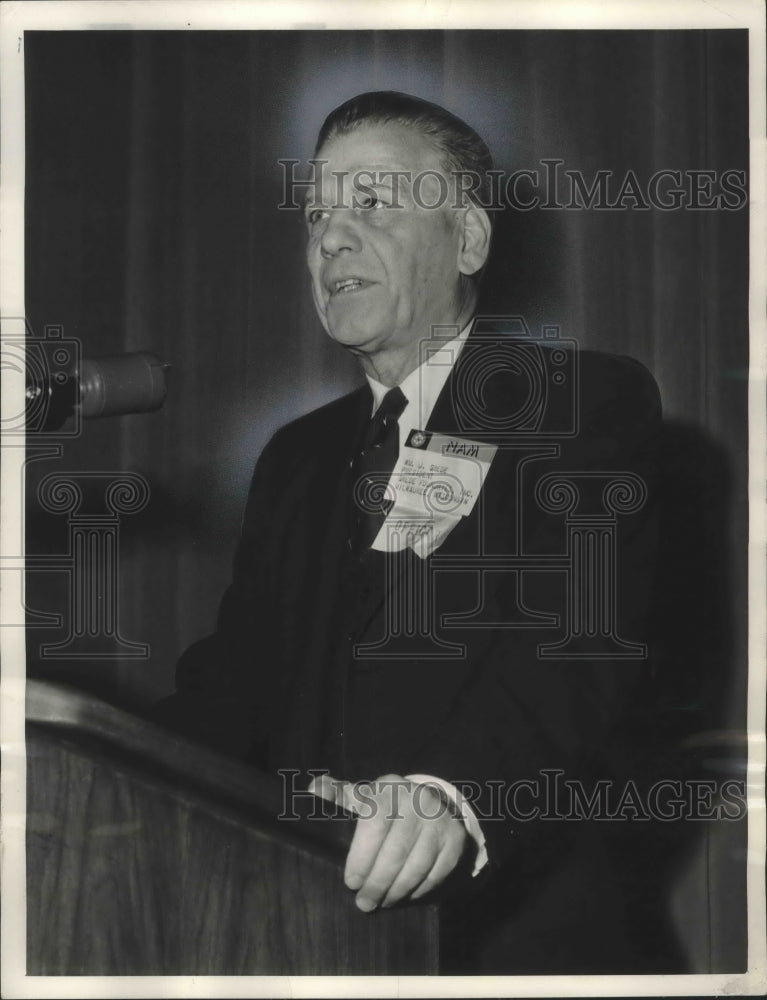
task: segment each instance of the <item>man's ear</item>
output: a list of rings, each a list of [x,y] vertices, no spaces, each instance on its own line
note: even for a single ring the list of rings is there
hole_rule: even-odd
[[[491,229],[490,219],[484,208],[471,204],[461,211],[462,216],[459,220],[460,232],[460,238],[458,258],[458,267],[460,272],[465,275],[472,275],[481,269],[487,261],[490,247]]]

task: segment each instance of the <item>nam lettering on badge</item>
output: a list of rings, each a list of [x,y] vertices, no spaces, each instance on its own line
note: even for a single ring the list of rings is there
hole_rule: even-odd
[[[460,520],[473,510],[498,447],[456,437],[413,429],[409,434],[391,476],[390,487],[396,499],[371,547],[379,551],[394,552],[409,546],[423,559],[438,548]]]

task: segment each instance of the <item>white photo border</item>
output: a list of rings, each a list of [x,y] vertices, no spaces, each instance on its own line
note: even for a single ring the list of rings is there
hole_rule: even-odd
[[[762,0],[703,0],[594,2],[509,0],[350,3],[308,0],[292,3],[153,0],[118,2],[64,2],[3,2],[0,6],[0,88],[2,123],[2,173],[0,177],[0,317],[24,316],[24,33],[31,30],[210,30],[312,28],[342,29],[457,28],[572,29],[747,28],[749,32],[750,235],[749,516],[748,852],[748,972],[737,975],[518,977],[46,977],[26,976],[24,695],[25,689],[24,623],[11,617],[22,608],[22,576],[18,566],[2,563],[2,678],[0,684],[0,726],[2,733],[2,972],[4,997],[121,997],[466,996],[614,996],[761,995],[767,992],[767,940],[764,875],[765,841],[765,636],[767,632],[765,575],[767,452],[765,377],[767,373],[767,141],[765,135],[765,21]],[[3,553],[20,552],[22,444],[2,448],[2,515],[0,545]],[[2,416],[22,411],[23,384],[3,374]]]

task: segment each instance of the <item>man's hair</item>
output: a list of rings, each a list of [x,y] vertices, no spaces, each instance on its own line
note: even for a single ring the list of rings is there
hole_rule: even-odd
[[[411,95],[394,91],[380,91],[361,94],[345,102],[330,113],[320,129],[315,150],[315,157],[324,144],[337,136],[349,133],[360,127],[394,124],[414,129],[430,142],[439,156],[443,167],[447,172],[468,173],[478,178],[479,182],[472,193],[469,185],[463,185],[471,201],[486,206],[490,204],[490,180],[488,173],[493,167],[492,156],[484,140],[460,118],[438,105]]]

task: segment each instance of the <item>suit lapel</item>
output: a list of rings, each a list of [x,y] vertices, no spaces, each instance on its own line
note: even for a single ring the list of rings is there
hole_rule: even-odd
[[[401,593],[404,585],[403,576],[406,569],[412,570],[412,562],[420,559],[409,548],[400,553],[388,554],[371,551],[367,556],[367,594],[359,603],[353,631],[359,639],[381,611],[386,601],[396,599],[395,589]],[[481,348],[473,330],[434,406],[425,430],[438,434],[461,436],[479,441],[483,440],[482,431],[472,428],[470,433],[465,427],[458,404],[471,376],[470,371],[472,352]],[[481,494],[470,516],[461,519],[440,547],[440,554],[476,553],[482,526],[481,520],[485,497]],[[503,466],[503,455],[498,452],[481,493],[486,494],[487,482],[493,489],[493,484],[503,477],[503,469],[495,468],[496,464]],[[512,401],[507,392],[503,406],[509,406]]]

